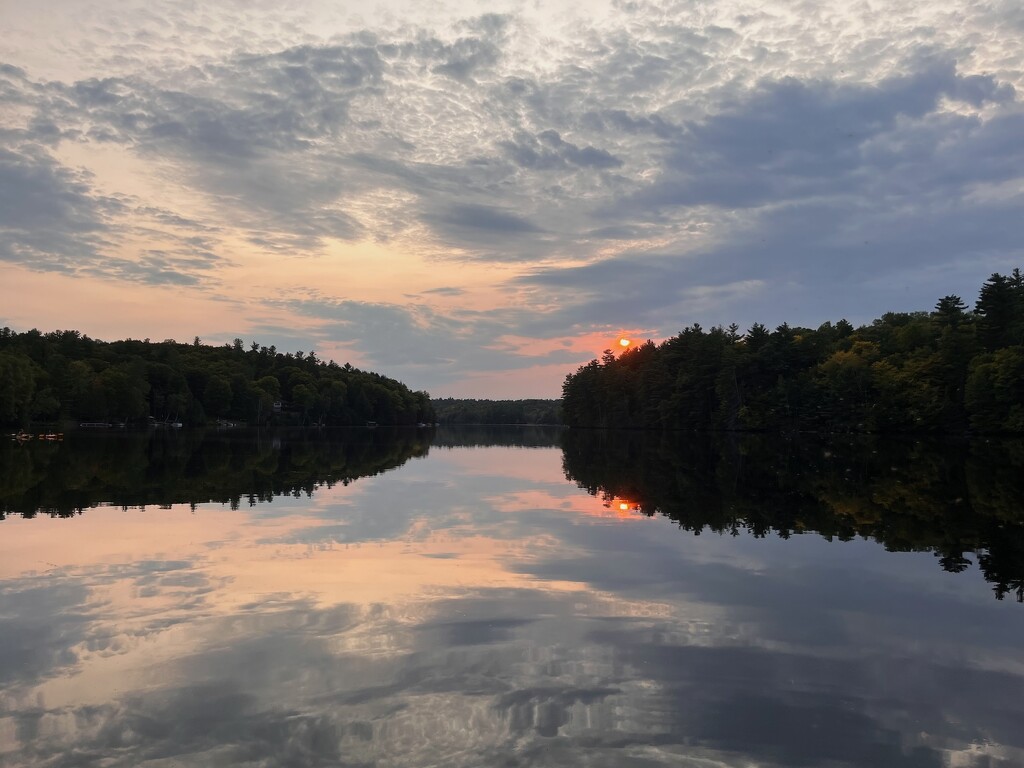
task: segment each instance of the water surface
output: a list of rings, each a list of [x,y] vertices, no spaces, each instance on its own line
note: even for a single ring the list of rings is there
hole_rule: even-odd
[[[947,766],[1024,765],[1024,607],[1017,602],[1021,580],[1023,451],[1015,444],[928,445],[907,441],[726,440],[547,431],[505,433],[358,430],[341,433],[77,435],[62,444],[3,447],[0,469],[0,766]]]

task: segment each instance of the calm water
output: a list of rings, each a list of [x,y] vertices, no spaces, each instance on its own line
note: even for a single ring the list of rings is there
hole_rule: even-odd
[[[0,766],[1024,766],[1024,447],[1017,442],[931,446],[914,442],[667,438],[599,433],[369,430],[330,434],[168,433],[70,436],[64,443],[0,446]]]

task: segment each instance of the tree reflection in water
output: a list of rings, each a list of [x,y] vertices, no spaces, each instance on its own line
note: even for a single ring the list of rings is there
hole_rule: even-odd
[[[432,444],[439,448],[494,445],[543,446],[561,441],[565,477],[604,500],[613,514],[667,515],[686,531],[781,536],[812,532],[831,540],[874,539],[891,551],[931,551],[945,570],[959,573],[976,562],[1000,600],[1009,594],[1024,603],[1024,440],[922,440],[886,438],[627,432],[592,430],[460,428],[436,433],[431,429],[164,431],[70,434],[63,443],[8,443],[0,451],[0,520],[8,514],[70,516],[96,505],[135,506],[217,502],[236,508],[286,495],[311,495],[319,488],[375,475],[427,454]]]
[[[311,430],[303,429],[273,431],[157,430],[136,432],[72,433],[61,443],[10,443],[0,450],[0,520],[8,514],[70,516],[97,505],[136,506],[215,502],[229,504],[234,509],[244,502],[251,505],[285,495],[312,495],[317,488],[345,484],[401,466],[409,459],[428,455],[431,430],[396,428],[392,429]]]
[[[1000,600],[1009,594],[1024,603],[1024,440],[947,441],[845,437],[665,433],[568,430],[562,438],[565,476],[616,509],[623,504],[647,515],[664,514],[686,531],[738,534],[743,529],[758,537],[814,532],[830,540],[874,539],[891,551],[933,551],[946,571],[963,572],[975,559]]]

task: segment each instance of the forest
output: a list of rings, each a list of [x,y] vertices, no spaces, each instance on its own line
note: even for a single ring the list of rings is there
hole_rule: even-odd
[[[573,427],[705,430],[962,433],[1024,433],[1024,275],[1016,268],[1010,275],[992,274],[981,288],[973,311],[956,295],[942,297],[931,312],[893,312],[857,329],[845,319],[813,329],[781,325],[773,331],[758,323],[742,334],[736,325],[703,330],[697,323],[658,345],[650,341],[617,355],[609,350],[567,377],[563,386],[563,422]]]
[[[389,426],[435,421],[428,393],[413,391],[398,381],[379,374],[320,360],[314,352],[283,353],[255,342],[246,350],[242,338],[222,346],[204,345],[197,336],[190,344],[167,340],[160,342],[129,339],[111,342],[98,341],[73,330],[15,332],[6,327],[0,330],[0,425],[21,426],[31,423],[104,422],[128,424],[167,423],[194,425],[223,420],[260,424],[350,426],[371,422]]]
[[[438,422],[442,424],[477,425],[548,425],[560,423],[558,400],[534,399],[500,400],[440,398],[432,400]]]

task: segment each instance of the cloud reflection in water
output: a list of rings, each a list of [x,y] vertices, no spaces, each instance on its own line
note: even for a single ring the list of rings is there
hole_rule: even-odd
[[[651,765],[1012,765],[1024,757],[1018,725],[1024,697],[1021,612],[1016,604],[994,602],[978,574],[945,575],[927,554],[888,554],[873,542],[829,543],[815,536],[760,540],[749,537],[692,536],[664,518],[620,517],[564,479],[557,449],[452,448],[378,477],[244,510],[212,504],[148,512],[98,507],[75,519],[6,519],[0,549],[0,628],[6,646],[0,662],[0,766],[199,765],[208,766]]]

